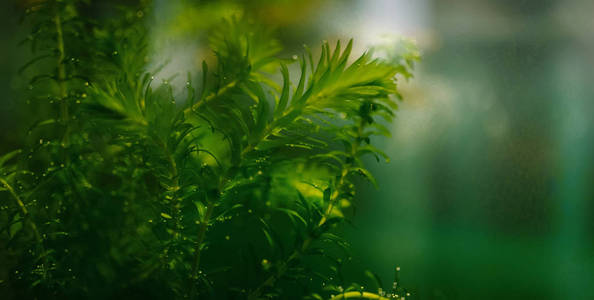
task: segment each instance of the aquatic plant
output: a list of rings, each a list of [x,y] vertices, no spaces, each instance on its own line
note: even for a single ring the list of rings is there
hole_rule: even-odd
[[[32,30],[23,43],[29,45],[36,56],[23,66],[22,76],[31,76],[29,86],[23,93],[27,114],[37,120],[23,135],[22,148],[3,155],[0,160],[1,230],[2,257],[10,271],[0,283],[11,297],[22,299],[88,299],[154,298],[231,299],[294,298],[327,299],[405,297],[407,291],[396,284],[386,293],[380,290],[369,291],[343,277],[341,268],[349,262],[348,244],[340,234],[354,212],[358,176],[374,183],[373,175],[363,166],[362,157],[388,158],[370,143],[375,136],[390,134],[385,124],[395,115],[397,93],[396,75],[409,75],[417,53],[408,53],[405,60],[382,61],[366,53],[351,61],[352,42],[331,46],[323,42],[319,56],[306,48],[302,55],[282,59],[280,44],[269,30],[241,17],[227,19],[208,32],[210,49],[217,55],[213,67],[204,62],[198,81],[188,76],[182,100],[168,80],[153,82],[159,70],[148,70],[150,51],[145,17],[151,14],[148,2],[115,8],[108,19],[91,14],[98,1],[29,1],[25,18]]]

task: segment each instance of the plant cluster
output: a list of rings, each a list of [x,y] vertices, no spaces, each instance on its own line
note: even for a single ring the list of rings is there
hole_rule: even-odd
[[[350,283],[341,270],[349,261],[348,244],[339,234],[355,210],[358,176],[375,182],[361,159],[368,154],[380,160],[386,156],[371,144],[372,137],[390,134],[384,124],[393,117],[397,98],[396,74],[408,76],[416,55],[409,55],[403,60],[385,62],[366,53],[351,62],[352,43],[323,44],[319,56],[306,48],[302,56],[280,57],[281,47],[269,30],[238,17],[223,21],[209,33],[209,44],[216,57],[215,64],[204,63],[197,81],[188,76],[185,92],[176,94],[169,80],[154,82],[159,70],[147,70],[150,55],[146,22],[150,5],[142,2],[112,10],[109,18],[92,15],[93,7],[102,1],[42,0],[28,2],[26,19],[33,30],[25,41],[36,55],[21,71],[32,79],[24,94],[28,113],[38,119],[24,134],[22,148],[3,155],[0,161],[0,246],[5,271],[0,279],[6,296],[21,299],[123,299],[127,298],[172,299],[364,298],[375,299],[405,297],[407,292],[396,284],[385,292]]]

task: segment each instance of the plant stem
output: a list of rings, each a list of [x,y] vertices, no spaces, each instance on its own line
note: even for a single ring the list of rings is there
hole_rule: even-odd
[[[41,254],[44,255],[44,268],[46,265],[46,257],[44,254],[45,250],[42,237],[35,223],[31,219],[28,211],[23,201],[15,191],[11,185],[4,179],[0,177],[0,183],[5,186],[14,199],[16,203],[20,210],[19,213],[24,222],[29,225],[35,236],[37,243],[41,250]],[[45,267],[43,272],[45,273]]]
[[[202,244],[205,238],[208,225],[214,209],[215,201],[209,201],[207,205],[207,210],[204,217],[200,224],[199,230],[195,247],[194,261],[193,262],[191,272],[191,284],[190,291],[191,299],[193,299],[196,291],[196,285],[193,279],[198,278],[197,273],[199,269],[202,249]]]
[[[66,78],[66,72],[64,64],[65,56],[64,42],[63,37],[62,22],[61,17],[58,10],[54,18],[54,22],[56,27],[58,56],[57,67],[58,72],[57,77],[60,98],[61,104],[61,118],[65,125],[67,124],[69,117],[68,106],[66,100],[67,95]]]
[[[195,247],[195,252],[194,261],[192,267],[192,276],[195,276],[200,264],[202,245],[203,241],[204,241],[208,225],[214,209],[215,201],[210,201],[207,205],[207,209],[204,217],[200,224],[197,240]]]
[[[388,300],[390,300],[390,298],[384,297],[374,293],[368,292],[349,291],[351,292],[347,292],[335,295],[331,298],[334,300],[343,299],[355,298],[362,299],[360,298],[367,299]]]
[[[185,109],[184,112],[186,114],[197,110],[203,106],[204,105],[220,97],[225,94],[237,85],[239,81],[238,80],[234,80],[229,83],[221,88],[216,91],[218,92],[213,92],[203,99],[200,100],[191,106]]]
[[[29,217],[29,213],[26,207],[21,199],[12,187],[7,181],[2,178],[0,178],[0,183],[2,183],[13,197],[16,203],[20,210],[20,214],[22,219],[28,223],[30,223],[31,228],[33,231],[38,241],[41,242],[41,237],[37,229],[36,225],[32,222],[30,221]]]

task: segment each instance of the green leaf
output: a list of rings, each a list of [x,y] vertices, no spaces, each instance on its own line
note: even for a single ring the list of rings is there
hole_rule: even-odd
[[[23,221],[20,215],[19,214],[15,214],[15,215],[13,218],[12,223],[9,228],[9,236],[11,239],[15,237],[17,233],[21,231],[23,227]]]
[[[278,118],[284,111],[288,103],[289,97],[290,81],[288,69],[286,65],[285,64],[281,64],[281,73],[283,77],[283,85],[280,97],[274,113],[275,118]],[[304,76],[304,72],[303,71],[302,76]]]
[[[364,176],[367,180],[368,180],[373,184],[375,188],[378,188],[377,182],[376,181],[372,174],[367,170],[365,168],[359,167],[352,167],[349,172]]]
[[[4,166],[5,163],[11,159],[22,153],[22,149],[18,149],[7,153],[0,157],[0,167]]]
[[[309,224],[307,222],[300,214],[293,210],[285,208],[276,208],[276,210],[286,213],[294,224],[296,224],[295,219],[299,220],[300,221],[306,226]]]

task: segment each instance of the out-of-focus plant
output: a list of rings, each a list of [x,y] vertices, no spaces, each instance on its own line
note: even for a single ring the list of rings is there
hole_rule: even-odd
[[[218,59],[214,66],[203,65],[197,85],[188,75],[184,99],[176,99],[169,81],[152,82],[157,70],[147,70],[149,52],[145,19],[150,13],[149,4],[142,2],[116,8],[109,19],[86,15],[99,1],[31,1],[26,11],[33,30],[26,40],[36,55],[22,70],[32,76],[25,100],[39,120],[27,131],[23,149],[10,152],[0,159],[2,259],[8,261],[10,271],[0,283],[11,297],[22,299],[84,298],[111,299],[129,298],[256,299],[268,298],[323,299],[406,297],[406,291],[395,283],[391,290],[370,292],[345,278],[342,269],[349,261],[347,243],[339,234],[355,209],[357,176],[375,181],[360,159],[369,154],[380,160],[386,156],[371,144],[372,138],[390,133],[383,124],[394,116],[397,74],[408,75],[409,66],[372,58],[368,52],[350,62],[352,42],[332,47],[325,42],[317,59],[308,48],[300,57],[278,58],[280,46],[268,29],[241,18],[228,18],[209,34],[210,46]],[[296,64],[297,78],[292,80],[288,67]]]

